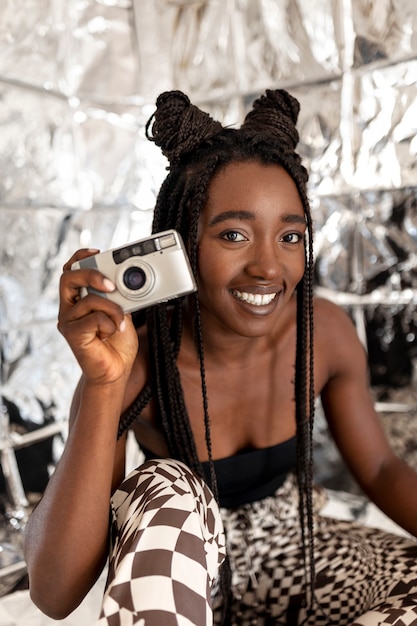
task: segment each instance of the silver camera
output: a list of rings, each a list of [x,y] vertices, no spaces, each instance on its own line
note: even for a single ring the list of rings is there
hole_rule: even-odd
[[[175,230],[166,230],[118,248],[106,251],[74,263],[72,269],[90,268],[98,270],[116,285],[116,291],[109,293],[101,292],[89,287],[81,289],[81,296],[85,297],[89,293],[94,293],[115,302],[120,305],[125,312],[131,312],[196,291],[196,284],[181,237]]]

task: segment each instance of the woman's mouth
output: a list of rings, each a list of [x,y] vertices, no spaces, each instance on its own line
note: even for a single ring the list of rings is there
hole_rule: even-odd
[[[275,293],[264,294],[243,292],[233,289],[231,292],[233,296],[240,300],[248,303],[255,306],[265,306],[269,304],[273,301],[277,294]]]

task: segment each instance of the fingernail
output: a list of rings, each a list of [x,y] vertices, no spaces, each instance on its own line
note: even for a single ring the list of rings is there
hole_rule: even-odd
[[[126,323],[125,319],[123,319],[119,327],[119,331],[122,332],[124,332],[126,328]]]
[[[115,284],[109,279],[108,278],[104,278],[103,281],[103,285],[107,291],[114,291],[116,288]]]

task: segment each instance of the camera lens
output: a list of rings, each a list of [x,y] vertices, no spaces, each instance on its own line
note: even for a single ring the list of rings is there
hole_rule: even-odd
[[[129,290],[134,291],[140,290],[145,285],[146,281],[146,274],[142,268],[133,266],[126,269],[123,275],[123,283]]]

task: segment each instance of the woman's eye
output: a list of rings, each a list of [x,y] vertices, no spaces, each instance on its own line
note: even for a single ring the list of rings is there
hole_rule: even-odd
[[[226,240],[232,242],[237,242],[244,241],[245,237],[240,233],[236,231],[229,231],[222,233],[221,237]]]
[[[301,242],[303,240],[303,236],[299,233],[290,233],[288,234],[283,236],[283,241],[287,243],[291,243],[293,244]]]

